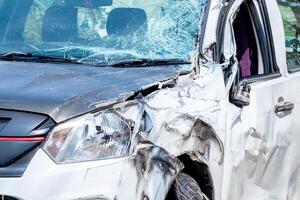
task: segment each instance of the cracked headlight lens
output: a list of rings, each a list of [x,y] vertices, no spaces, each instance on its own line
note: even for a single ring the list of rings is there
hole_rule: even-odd
[[[131,135],[132,125],[125,119],[116,113],[108,111],[96,114],[88,114],[78,118],[68,121],[57,126],[52,130],[43,148],[57,163],[66,163],[96,160],[119,157],[128,155]]]

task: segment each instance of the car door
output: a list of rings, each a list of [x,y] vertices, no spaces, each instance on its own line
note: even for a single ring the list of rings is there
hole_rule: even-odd
[[[278,64],[273,43],[269,20],[267,13],[269,9],[278,14],[278,8],[269,1],[254,1],[232,1],[228,5],[226,17],[223,16],[223,35],[219,42],[225,44],[220,46],[220,58],[219,63],[226,59],[231,62],[228,68],[224,69],[225,76],[225,80],[230,87],[228,110],[227,133],[223,178],[222,199],[243,199],[247,200],[256,199],[286,199],[288,182],[287,177],[289,173],[285,163],[288,161],[288,153],[291,142],[291,132],[292,114],[294,106],[290,84],[290,79],[282,74],[286,71]],[[253,34],[251,44],[255,43],[256,46],[244,48],[245,41],[251,42],[249,38],[245,40],[245,36],[250,37],[250,29],[244,29],[245,35],[238,32],[245,27],[252,27]],[[255,71],[251,68],[248,73],[244,71],[251,60],[251,67],[255,66]],[[248,12],[249,21],[247,21],[241,12]],[[245,57],[247,50],[251,51],[251,59]],[[235,72],[236,75],[232,85],[230,79]],[[234,25],[239,18],[242,19],[240,24],[236,26]],[[276,17],[272,19],[276,21]]]

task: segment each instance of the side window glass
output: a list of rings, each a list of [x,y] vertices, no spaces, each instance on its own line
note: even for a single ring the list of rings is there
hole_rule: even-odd
[[[288,68],[291,69],[300,68],[300,1],[298,0],[277,0],[280,8],[281,14],[283,19],[285,35],[286,45],[286,52]]]

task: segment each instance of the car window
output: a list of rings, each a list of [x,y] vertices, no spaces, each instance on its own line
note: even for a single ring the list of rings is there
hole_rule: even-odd
[[[284,26],[285,35],[286,47],[286,51],[288,68],[291,70],[296,68],[300,68],[300,4],[299,0],[278,0],[279,5],[283,20]]]
[[[149,59],[172,59],[189,60],[196,47],[195,42],[199,34],[206,10],[207,0],[157,0],[153,1],[127,0],[102,1],[92,0],[87,1],[63,0],[34,0],[25,2],[21,1],[10,1],[8,8],[15,8],[10,10],[4,9],[1,14],[7,17],[7,23],[2,26],[0,52],[15,51],[24,51],[24,45],[30,51],[37,50],[43,54],[58,57],[77,59],[83,62],[102,64],[108,64],[124,60]]]
[[[145,10],[148,18],[148,32],[153,32],[154,35],[157,31],[158,25],[157,21],[159,21],[166,7],[170,7],[170,2],[165,0],[157,0],[153,2],[149,1],[121,0],[115,1],[112,6],[100,7],[96,9],[93,9],[81,7],[77,7],[78,12],[77,17],[77,25],[78,33],[80,38],[90,40],[100,36],[104,37],[108,35],[107,31],[106,26],[107,19],[111,11],[116,8],[120,8],[124,7],[129,8],[139,8]],[[42,41],[42,33],[43,19],[46,12],[49,8],[55,6],[55,5],[60,6],[65,4],[65,0],[34,0],[29,12],[26,23],[23,38],[29,41],[40,42]],[[168,23],[160,23],[160,26],[166,26]],[[197,24],[193,21],[190,21],[189,24]],[[183,16],[189,17],[185,12]],[[172,23],[168,25],[172,27]],[[183,1],[182,4],[186,4]],[[179,6],[177,9],[181,9]],[[183,21],[184,19],[180,19]],[[180,21],[179,19],[176,20]]]
[[[236,57],[239,62],[240,70],[240,77],[243,78],[254,76],[260,74],[264,74],[259,69],[264,67],[259,65],[259,59],[258,54],[259,54],[255,31],[255,27],[252,23],[251,16],[250,18],[250,13],[247,8],[247,4],[243,3],[240,8],[233,23],[233,28],[235,37],[236,49],[237,52]],[[247,24],[247,26],[244,25]]]

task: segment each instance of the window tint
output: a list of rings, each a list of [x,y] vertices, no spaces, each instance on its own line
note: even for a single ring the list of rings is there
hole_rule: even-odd
[[[286,47],[286,51],[288,67],[290,69],[300,68],[300,1],[298,0],[278,0],[279,5],[283,20],[285,33]]]

